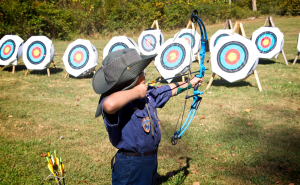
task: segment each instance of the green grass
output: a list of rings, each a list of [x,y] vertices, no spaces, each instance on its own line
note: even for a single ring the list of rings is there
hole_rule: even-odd
[[[159,161],[158,172],[160,176],[158,184],[191,184],[196,181],[202,184],[277,184],[300,184],[300,109],[300,79],[299,75],[300,65],[299,59],[295,65],[291,65],[297,53],[296,47],[300,24],[299,17],[273,17],[275,25],[284,33],[285,39],[284,50],[290,66],[285,65],[282,54],[277,60],[260,60],[257,70],[263,90],[259,92],[254,75],[240,82],[230,83],[216,77],[211,88],[204,95],[197,113],[190,127],[176,146],[171,145],[170,139],[163,130],[162,140],[158,156]],[[62,59],[65,50],[70,42],[54,41],[55,53],[54,60],[59,68],[59,73],[51,68],[51,77],[46,76],[46,70],[40,71],[32,71],[25,77],[25,65],[17,65],[15,74],[11,74],[12,67],[4,67],[0,72],[0,163],[1,167],[0,176],[0,184],[56,184],[53,180],[43,181],[49,175],[46,158],[39,156],[55,149],[64,162],[67,174],[66,184],[111,184],[110,160],[117,150],[110,143],[101,117],[95,120],[94,115],[98,101],[99,95],[95,94],[91,84],[92,78],[64,78],[65,71]],[[184,101],[184,93],[171,99],[158,113],[160,119],[169,136],[174,132],[175,126]],[[253,31],[264,25],[265,18],[243,21],[246,34],[249,39]],[[99,62],[97,69],[101,66],[103,49],[110,38],[89,39],[96,46],[99,56]],[[223,29],[223,24],[207,26],[209,37],[219,29]],[[204,89],[212,74],[211,70],[207,70],[203,85],[200,89]],[[172,37],[179,29],[167,33],[163,32],[166,40]],[[161,75],[155,70],[150,80],[155,80]],[[153,62],[147,69],[147,76],[154,70]],[[199,69],[198,63],[192,63],[192,71]],[[174,177],[168,177],[166,172],[173,172]],[[137,41],[139,34],[130,37]],[[210,58],[210,53],[206,53],[206,60]],[[253,109],[249,113],[244,109]],[[191,102],[187,103],[188,110]],[[206,62],[206,67],[210,67]],[[23,63],[21,58],[19,62]]]

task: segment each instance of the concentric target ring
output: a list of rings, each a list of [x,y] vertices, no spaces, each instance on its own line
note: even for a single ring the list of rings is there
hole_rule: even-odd
[[[44,60],[46,56],[47,50],[46,52],[46,48],[43,42],[37,41],[33,41],[29,46],[27,52],[27,58],[29,62],[36,65],[42,63]]]
[[[161,59],[160,59],[162,67],[167,70],[173,70],[177,68],[184,62],[186,54],[186,50],[185,50],[184,46],[178,43],[175,43],[171,44],[164,49],[161,55]]]
[[[81,68],[85,67],[89,60],[89,52],[87,48],[83,45],[75,45],[70,51],[68,57],[68,62],[70,66],[74,69],[83,69]]]
[[[0,56],[1,60],[6,61],[4,60],[8,60],[11,57],[15,50],[15,42],[13,40],[9,39],[10,40],[5,41],[2,45],[0,49],[0,53],[1,51]]]
[[[220,38],[227,36],[229,36],[229,34],[224,34],[226,33],[222,34],[221,34],[218,36],[217,37],[214,42],[214,46],[215,46]]]
[[[148,52],[150,52],[154,50],[157,42],[155,36],[151,34],[147,34],[143,36],[142,40],[142,44],[141,44],[143,49]]]
[[[276,35],[272,32],[268,31],[266,31],[258,35],[258,36],[255,42],[256,46],[260,53],[268,53],[272,51],[275,47],[277,43],[277,39]]]
[[[249,55],[248,56],[248,51],[245,45],[240,42],[236,41],[232,41],[223,45],[218,52],[217,57],[217,62],[220,68],[224,71],[230,73],[234,73],[240,71],[247,63]]]
[[[193,35],[189,33],[184,33],[180,35],[179,38],[184,38],[188,43],[191,47],[192,48],[194,48],[195,44],[195,39],[194,35]]]
[[[118,42],[116,43],[112,46],[111,47],[109,50],[109,53],[119,50],[126,49],[124,48],[129,48],[125,43],[121,42]]]

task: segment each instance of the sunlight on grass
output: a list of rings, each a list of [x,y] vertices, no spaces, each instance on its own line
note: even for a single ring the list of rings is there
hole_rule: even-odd
[[[274,184],[280,181],[281,184],[300,183],[300,169],[299,165],[300,157],[300,80],[299,76],[300,64],[299,60],[295,65],[291,65],[297,53],[296,46],[300,26],[299,17],[273,17],[274,23],[285,34],[285,43],[284,50],[290,65],[286,67],[282,54],[275,60],[260,60],[257,70],[263,90],[259,92],[254,75],[240,82],[229,83],[217,76],[210,89],[203,95],[202,102],[190,127],[176,146],[171,145],[170,136],[174,133],[176,124],[184,102],[184,93],[172,98],[163,109],[158,110],[158,115],[166,132],[162,130],[162,141],[159,149],[158,160],[159,184],[191,184],[195,182],[206,184]],[[99,184],[111,184],[110,160],[117,150],[110,143],[102,118],[95,119],[94,115],[99,97],[92,89],[92,78],[63,78],[66,73],[62,59],[65,50],[70,42],[60,41],[54,41],[55,52],[54,61],[61,71],[57,72],[51,67],[51,77],[47,76],[46,70],[40,71],[32,71],[25,77],[26,68],[21,58],[18,62],[23,64],[16,67],[16,74],[11,74],[12,67],[8,66],[1,69],[0,74],[0,147],[1,155],[0,164],[2,168],[0,175],[0,184],[55,184],[53,180],[42,181],[49,175],[46,159],[40,155],[56,150],[63,159],[67,174],[66,184]],[[247,37],[250,38],[253,31],[264,25],[265,18],[244,21],[244,26]],[[99,57],[97,69],[101,66],[103,49],[110,39],[98,36],[102,39],[87,38],[97,48]],[[147,68],[147,80],[157,80],[160,76],[152,62]],[[223,24],[207,26],[209,37],[219,29],[223,29]],[[204,90],[213,72],[209,69],[206,73],[203,85],[199,88]],[[178,30],[166,33],[162,30],[166,40],[173,37]],[[192,65],[192,71],[199,70],[199,65],[195,61]],[[185,111],[186,116],[192,101],[188,101]],[[137,42],[139,34],[130,37]],[[210,58],[210,53],[207,53],[205,61]],[[210,68],[209,64],[205,63],[206,67]],[[248,113],[245,109],[252,109]],[[174,80],[180,81],[181,77]],[[179,121],[177,128],[181,125]]]

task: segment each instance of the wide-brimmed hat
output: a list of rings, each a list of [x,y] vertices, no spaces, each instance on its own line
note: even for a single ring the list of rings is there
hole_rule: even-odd
[[[129,89],[134,86],[140,74],[151,62],[156,56],[156,54],[147,56],[148,55],[139,55],[136,50],[131,48],[126,48],[128,49],[119,50],[111,53],[106,56],[102,63],[102,67],[98,69],[93,78],[92,82],[94,91],[98,94],[109,94],[117,91]]]

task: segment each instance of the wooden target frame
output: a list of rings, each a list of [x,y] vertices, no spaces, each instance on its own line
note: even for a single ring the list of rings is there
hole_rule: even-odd
[[[231,35],[233,35],[237,30],[238,32],[238,34],[243,35],[241,36],[246,37],[245,31],[242,23],[240,22],[236,22],[236,23],[232,31]],[[259,80],[258,73],[257,74],[256,68],[253,72],[255,76],[260,93],[262,90],[262,88]],[[216,73],[213,72],[212,76],[208,84],[206,89],[204,90],[208,90],[212,84],[213,81],[216,74]]]
[[[295,59],[293,63],[293,65],[297,62],[299,54],[300,54],[300,32],[298,38],[297,42],[297,46],[298,54],[297,54]]]

